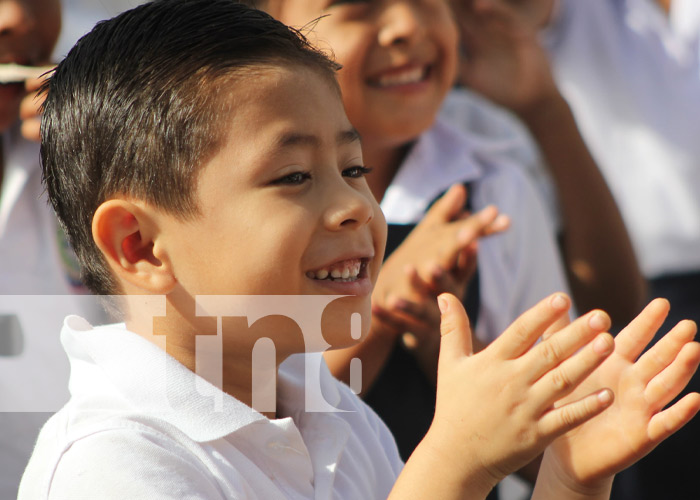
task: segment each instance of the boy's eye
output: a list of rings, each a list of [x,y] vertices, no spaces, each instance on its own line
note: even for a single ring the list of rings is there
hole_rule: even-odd
[[[289,174],[282,177],[271,182],[274,185],[298,185],[303,183],[307,180],[311,179],[310,173],[306,172],[296,172]]]
[[[345,169],[343,172],[343,176],[353,178],[358,178],[363,177],[368,174],[372,172],[373,169],[368,167],[362,166],[355,166]]]

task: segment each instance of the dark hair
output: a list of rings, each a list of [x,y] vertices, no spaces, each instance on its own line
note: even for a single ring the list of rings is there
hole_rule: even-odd
[[[336,64],[311,46],[300,33],[280,23],[265,13],[231,0],[161,0],[145,4],[99,24],[76,44],[56,69],[43,90],[46,94],[42,124],[41,153],[44,179],[50,200],[80,262],[83,282],[97,294],[118,294],[120,290],[92,236],[92,218],[99,205],[114,195],[140,199],[183,218],[197,216],[196,184],[199,168],[220,149],[224,133],[216,123],[223,113],[235,112],[226,97],[236,90],[236,79],[253,66],[303,65],[315,69],[335,82]]]

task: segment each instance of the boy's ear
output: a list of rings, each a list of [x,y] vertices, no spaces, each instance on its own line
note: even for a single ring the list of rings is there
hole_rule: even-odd
[[[128,283],[140,289],[157,294],[166,294],[172,290],[177,282],[166,254],[160,248],[158,238],[159,233],[156,219],[152,215],[149,209],[140,204],[121,199],[113,199],[100,204],[93,217],[92,226],[93,238],[115,276],[124,284]]]

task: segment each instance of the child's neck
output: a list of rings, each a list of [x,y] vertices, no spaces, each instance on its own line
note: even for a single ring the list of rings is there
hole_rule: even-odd
[[[390,185],[413,144],[414,143],[405,144],[398,146],[388,146],[374,145],[367,141],[363,141],[363,150],[364,164],[373,169],[372,173],[366,178],[370,189],[378,202],[382,200],[386,191]]]

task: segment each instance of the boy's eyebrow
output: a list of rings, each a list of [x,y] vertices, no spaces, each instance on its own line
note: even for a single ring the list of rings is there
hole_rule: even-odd
[[[294,146],[311,146],[318,147],[322,141],[318,136],[311,134],[307,134],[292,132],[281,136],[277,142],[277,148],[281,149]],[[337,134],[336,139],[337,144],[342,145],[349,144],[357,141],[361,141],[360,135],[354,127],[352,127],[347,130],[342,131]]]

